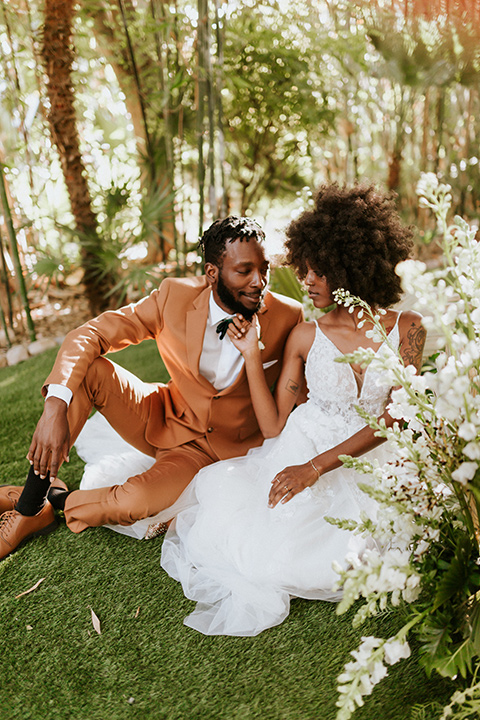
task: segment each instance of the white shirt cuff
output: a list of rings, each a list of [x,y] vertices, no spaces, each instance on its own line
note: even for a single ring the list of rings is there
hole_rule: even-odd
[[[51,397],[55,397],[64,400],[68,407],[70,403],[73,396],[72,391],[68,387],[56,384],[49,384],[47,390],[47,394],[45,400]]]

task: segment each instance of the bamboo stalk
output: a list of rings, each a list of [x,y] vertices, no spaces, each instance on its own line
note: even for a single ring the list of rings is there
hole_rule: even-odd
[[[9,349],[12,345],[9,335],[5,315],[3,309],[0,304],[0,316],[2,324],[2,325],[5,335],[7,346]]]
[[[12,299],[9,285],[8,280],[8,270],[6,262],[4,245],[2,236],[0,233],[0,253],[2,264],[1,271],[1,279],[5,286],[7,298],[8,312],[8,317],[11,329],[13,329],[13,310]]]
[[[4,175],[4,165],[0,163],[0,202],[2,207],[10,243],[14,264],[18,278],[20,293],[27,320],[27,324],[31,340],[33,341],[36,339],[34,326],[30,311],[25,280],[19,254],[17,241],[12,219],[11,212],[7,197]]]

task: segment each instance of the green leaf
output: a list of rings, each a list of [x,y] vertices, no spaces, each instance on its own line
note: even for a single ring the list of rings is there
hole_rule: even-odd
[[[278,267],[273,270],[271,277],[270,284],[271,289],[274,291],[302,302],[304,298],[304,293],[299,282],[291,268],[283,267]]]
[[[449,624],[450,618],[438,613],[435,617],[430,617],[423,623],[420,638],[422,642],[421,654],[428,656],[423,659],[425,664],[430,670],[433,657],[447,654],[447,648],[452,642],[450,633]]]
[[[474,646],[470,639],[468,638],[459,645],[457,645],[455,651],[447,657],[433,658],[433,667],[444,677],[454,678],[459,674],[464,678],[472,671],[472,660],[477,654]]]
[[[475,600],[471,611],[468,616],[469,625],[470,627],[470,639],[475,649],[476,653],[480,656],[480,603],[476,600]]]
[[[441,605],[458,593],[464,588],[468,579],[468,567],[472,550],[470,538],[465,535],[461,535],[458,541],[454,557],[449,563],[446,563],[447,568],[438,582],[433,604],[433,611]]]

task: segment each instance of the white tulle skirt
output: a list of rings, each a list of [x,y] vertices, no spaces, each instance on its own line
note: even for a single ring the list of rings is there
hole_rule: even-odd
[[[250,451],[246,456],[216,463],[201,470],[173,506],[152,517],[141,520],[130,526],[107,526],[116,531],[142,539],[151,523],[167,521],[176,515],[163,543],[161,564],[168,574],[181,583],[185,596],[197,602],[196,608],[184,621],[186,625],[208,635],[214,634],[251,636],[282,622],[288,614],[292,597],[338,601],[343,593],[335,585],[339,577],[331,567],[334,560],[345,568],[361,556],[365,549],[373,545],[372,540],[341,529],[327,522],[326,517],[358,519],[363,511],[374,518],[375,505],[371,498],[358,489],[358,481],[366,479],[354,471],[342,467],[324,475],[315,485],[272,509],[267,504],[272,478],[285,467],[302,463],[341,441],[340,431],[346,432],[343,419],[337,426],[331,418],[322,428],[321,417],[313,417],[307,403],[294,411],[281,435]],[[86,489],[117,484],[151,466],[153,459],[135,450],[119,437],[99,413],[87,422],[76,444],[77,452],[87,463],[80,487]],[[365,456],[383,462],[389,454],[387,447],[383,445]],[[352,426],[347,436],[358,429]]]
[[[374,518],[375,502],[358,488],[359,475],[354,471],[343,467],[322,476],[316,484],[293,497],[289,502],[269,508],[267,502],[272,480],[285,467],[306,462],[326,448],[341,441],[332,424],[321,433],[318,425],[311,426],[311,411],[306,405],[294,411],[280,437],[265,442],[262,447],[251,450],[245,457],[220,462],[202,469],[184,493],[190,506],[179,514],[167,533],[163,546],[161,564],[170,575],[181,582],[185,596],[197,602],[196,609],[184,621],[186,625],[208,635],[230,635],[251,636],[282,622],[288,614],[292,597],[338,601],[343,593],[335,585],[339,578],[332,568],[334,560],[345,568],[359,559],[367,547],[374,546],[373,540],[339,528],[326,521],[328,517],[359,520],[362,512]],[[389,450],[383,446],[367,454],[370,459],[385,460]]]

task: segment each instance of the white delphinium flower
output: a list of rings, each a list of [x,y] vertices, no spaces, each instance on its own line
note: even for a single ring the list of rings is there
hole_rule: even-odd
[[[463,439],[469,441],[473,440],[477,437],[478,429],[476,425],[472,422],[465,421],[459,426],[458,431],[458,435]]]
[[[452,472],[452,479],[464,485],[473,478],[479,466],[476,462],[467,462],[462,463],[456,470]]]
[[[419,602],[391,648],[386,647],[392,640],[367,639],[340,677],[339,719],[346,720],[372,690],[376,676],[384,676],[389,659],[400,660],[410,652],[403,645],[410,629],[417,625],[421,633],[432,628],[427,621],[444,623],[444,602],[455,608],[438,661],[432,644],[423,646],[427,667],[445,673],[446,656],[450,674],[466,672],[454,638],[460,635],[472,644],[472,618],[480,603],[476,574],[479,563],[480,469],[480,266],[480,244],[476,239],[477,229],[456,216],[451,226],[446,222],[452,201],[449,185],[440,183],[434,174],[426,174],[417,185],[421,206],[433,208],[443,242],[444,266],[431,270],[418,261],[407,260],[396,267],[404,289],[414,297],[416,309],[426,314],[421,323],[437,337],[438,354],[424,363],[431,371],[419,376],[412,367],[406,367],[394,347],[390,354],[358,351],[343,360],[362,363],[393,387],[387,410],[396,423],[387,428],[385,422],[369,416],[364,406],[357,409],[360,415],[390,446],[390,458],[384,465],[361,458],[340,458],[345,466],[365,474],[365,483],[357,483],[378,505],[374,519],[363,514],[359,521],[328,520],[339,526],[374,539],[371,547],[361,556],[348,558],[349,567],[335,566],[344,595],[337,611],[343,612],[361,597],[364,602],[353,618],[356,625],[390,605]],[[368,335],[390,347],[379,313],[373,313],[363,301],[340,289],[335,298],[352,312],[358,308],[369,325]],[[453,576],[463,579],[458,584],[450,582]],[[428,602],[433,592],[436,602]],[[427,590],[427,602],[421,592]]]
[[[394,638],[391,640],[386,642],[384,646],[384,650],[385,662],[390,665],[393,665],[401,659],[405,659],[410,657],[411,652],[409,644],[406,642],[402,642]]]
[[[463,450],[463,454],[467,456],[470,460],[480,460],[480,442],[470,442],[464,446]]]
[[[357,707],[361,707],[364,703],[363,697],[371,694],[375,685],[379,683],[388,673],[385,663],[392,665],[401,659],[408,658],[410,654],[409,645],[400,634],[386,640],[381,639],[370,636],[361,638],[361,643],[358,649],[350,653],[355,660],[346,663],[343,671],[338,678],[339,686],[338,685],[339,698],[336,704],[339,709],[337,715],[337,720],[348,720],[354,712]]]

